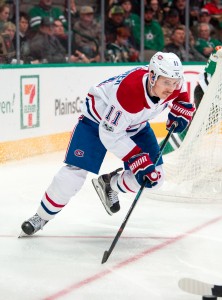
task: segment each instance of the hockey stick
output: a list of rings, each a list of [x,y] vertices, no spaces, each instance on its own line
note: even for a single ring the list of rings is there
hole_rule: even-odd
[[[116,235],[108,251],[106,250],[104,253],[102,260],[102,264],[106,262],[111,254],[121,235],[133,210],[139,199],[144,189],[148,180],[149,179],[145,179],[138,192],[127,214]],[[164,140],[163,144],[161,146],[158,154],[154,162],[155,167],[156,166],[168,141],[171,135],[177,126],[178,125],[177,122],[174,122],[171,127],[167,135]]]
[[[185,292],[197,295],[203,295],[201,296],[207,295],[211,296],[222,297],[222,286],[220,285],[211,284],[193,279],[191,278],[183,278],[179,280],[178,285],[179,286],[181,290],[185,291]]]

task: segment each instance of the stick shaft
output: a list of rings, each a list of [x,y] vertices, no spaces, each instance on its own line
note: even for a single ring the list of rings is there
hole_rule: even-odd
[[[130,208],[127,213],[125,218],[120,227],[115,237],[114,238],[112,243],[108,251],[105,251],[102,261],[102,263],[105,263],[108,259],[113,250],[117,243],[126,225],[128,220],[138,201],[146,185],[148,179],[146,179],[141,186]],[[154,162],[155,167],[156,166],[168,141],[170,137],[177,125],[176,123],[173,123],[167,135],[164,140],[163,144],[162,144],[158,154]]]

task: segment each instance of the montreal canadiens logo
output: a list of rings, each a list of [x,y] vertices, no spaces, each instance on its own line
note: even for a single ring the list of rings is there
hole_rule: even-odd
[[[77,149],[74,151],[74,155],[78,157],[83,157],[84,155],[84,151],[80,150],[81,149]]]
[[[158,55],[158,59],[161,60],[163,59],[163,56],[162,55]]]

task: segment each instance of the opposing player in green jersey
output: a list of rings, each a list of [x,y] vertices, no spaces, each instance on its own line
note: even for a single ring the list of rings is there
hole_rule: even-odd
[[[222,46],[216,46],[215,48],[208,59],[206,67],[204,68],[204,72],[200,74],[197,86],[195,87],[194,94],[194,102],[197,110],[201,100],[213,75],[215,71],[218,58],[217,51],[222,48]],[[164,155],[169,153],[175,150],[180,147],[189,129],[189,127],[182,132],[180,133],[173,133],[170,138],[168,143],[165,148],[163,153]],[[160,147],[162,143],[161,141],[160,145]]]

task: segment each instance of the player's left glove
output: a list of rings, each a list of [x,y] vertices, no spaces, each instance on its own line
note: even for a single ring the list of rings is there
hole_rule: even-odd
[[[196,110],[194,105],[192,103],[188,103],[180,101],[181,102],[175,102],[172,107],[168,115],[168,119],[166,125],[166,129],[169,130],[170,130],[172,124],[176,121],[178,124],[174,131],[175,132],[181,132],[188,126],[192,119],[195,111]]]

